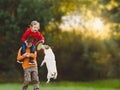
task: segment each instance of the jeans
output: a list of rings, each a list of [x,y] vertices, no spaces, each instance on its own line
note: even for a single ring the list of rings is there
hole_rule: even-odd
[[[26,44],[24,43],[22,43],[22,46],[21,55],[25,53],[26,51]],[[35,49],[35,46],[33,44],[30,48],[31,51],[29,52],[34,53]]]

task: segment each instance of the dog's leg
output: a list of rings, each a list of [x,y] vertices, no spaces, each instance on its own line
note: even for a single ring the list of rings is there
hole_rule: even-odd
[[[47,82],[45,83],[49,83],[50,81],[51,75],[49,71],[47,74]]]
[[[50,78],[48,78],[46,83],[49,83],[50,82]]]
[[[40,66],[41,67],[44,65],[45,61],[46,60],[43,60]]]
[[[57,72],[54,72],[54,79],[58,78],[57,77]]]

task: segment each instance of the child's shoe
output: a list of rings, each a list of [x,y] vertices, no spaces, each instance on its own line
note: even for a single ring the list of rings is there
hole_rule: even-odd
[[[29,64],[35,64],[34,61],[34,60],[35,59],[31,58],[30,57]]]
[[[21,61],[16,61],[21,64],[23,63],[23,60],[19,60]]]

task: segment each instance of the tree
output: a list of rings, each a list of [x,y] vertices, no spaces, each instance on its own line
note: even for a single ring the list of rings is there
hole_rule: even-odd
[[[41,27],[40,31],[45,37],[45,44],[48,44],[52,46],[54,52],[55,52],[57,64],[59,75],[59,80],[92,80],[106,78],[110,78],[114,77],[118,78],[120,74],[119,71],[120,71],[118,67],[119,67],[119,48],[120,42],[119,44],[120,39],[119,28],[120,30],[119,19],[119,13],[120,15],[119,8],[119,0],[95,0],[97,1],[89,0],[16,0],[18,1],[12,0],[1,0],[0,3],[0,21],[1,19],[0,26],[0,47],[2,47],[0,50],[0,59],[1,57],[0,65],[0,69],[1,73],[0,77],[1,77],[5,78],[10,76],[9,75],[14,78],[19,77],[20,73],[16,70],[20,70],[22,72],[20,65],[15,64],[16,60],[17,51],[21,45],[21,37],[26,28],[32,20],[36,20],[40,22],[41,23]],[[70,27],[71,31],[65,31],[61,30],[60,26],[63,21],[62,17],[66,16],[80,16],[82,21],[78,24],[81,28],[75,28],[71,26]],[[99,31],[96,31],[90,26],[89,25],[93,23],[90,23],[89,21],[93,19],[96,18],[96,17],[103,21],[104,26],[105,25],[110,27],[102,31],[110,31],[106,34],[109,34],[107,38],[104,38],[104,36],[100,35]],[[42,52],[38,54],[38,62],[40,63],[41,62],[43,57]],[[46,71],[45,73],[43,69],[39,71],[43,71],[41,75],[45,76]],[[88,25],[89,26],[84,23],[89,22]],[[10,70],[14,71],[14,73],[10,73],[12,72]],[[70,24],[70,21],[66,22]],[[13,74],[15,73],[19,74],[17,75]],[[76,74],[72,75],[74,74],[72,73],[78,73]],[[72,23],[75,23],[73,20]],[[72,20],[72,18],[69,19]]]

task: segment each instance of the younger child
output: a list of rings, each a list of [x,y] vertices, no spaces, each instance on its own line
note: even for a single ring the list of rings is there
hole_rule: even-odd
[[[41,41],[41,43],[44,43],[44,38],[42,34],[38,31],[40,28],[40,23],[37,21],[32,21],[30,25],[30,28],[29,26],[23,35],[22,38],[22,47],[21,54],[24,54],[26,49],[26,45],[28,44],[26,41],[26,40],[28,37],[32,37],[34,40],[33,39],[33,44],[31,48],[31,53],[34,53],[35,49],[35,46],[38,41]],[[34,64],[34,62],[33,58],[30,58],[29,64]]]

